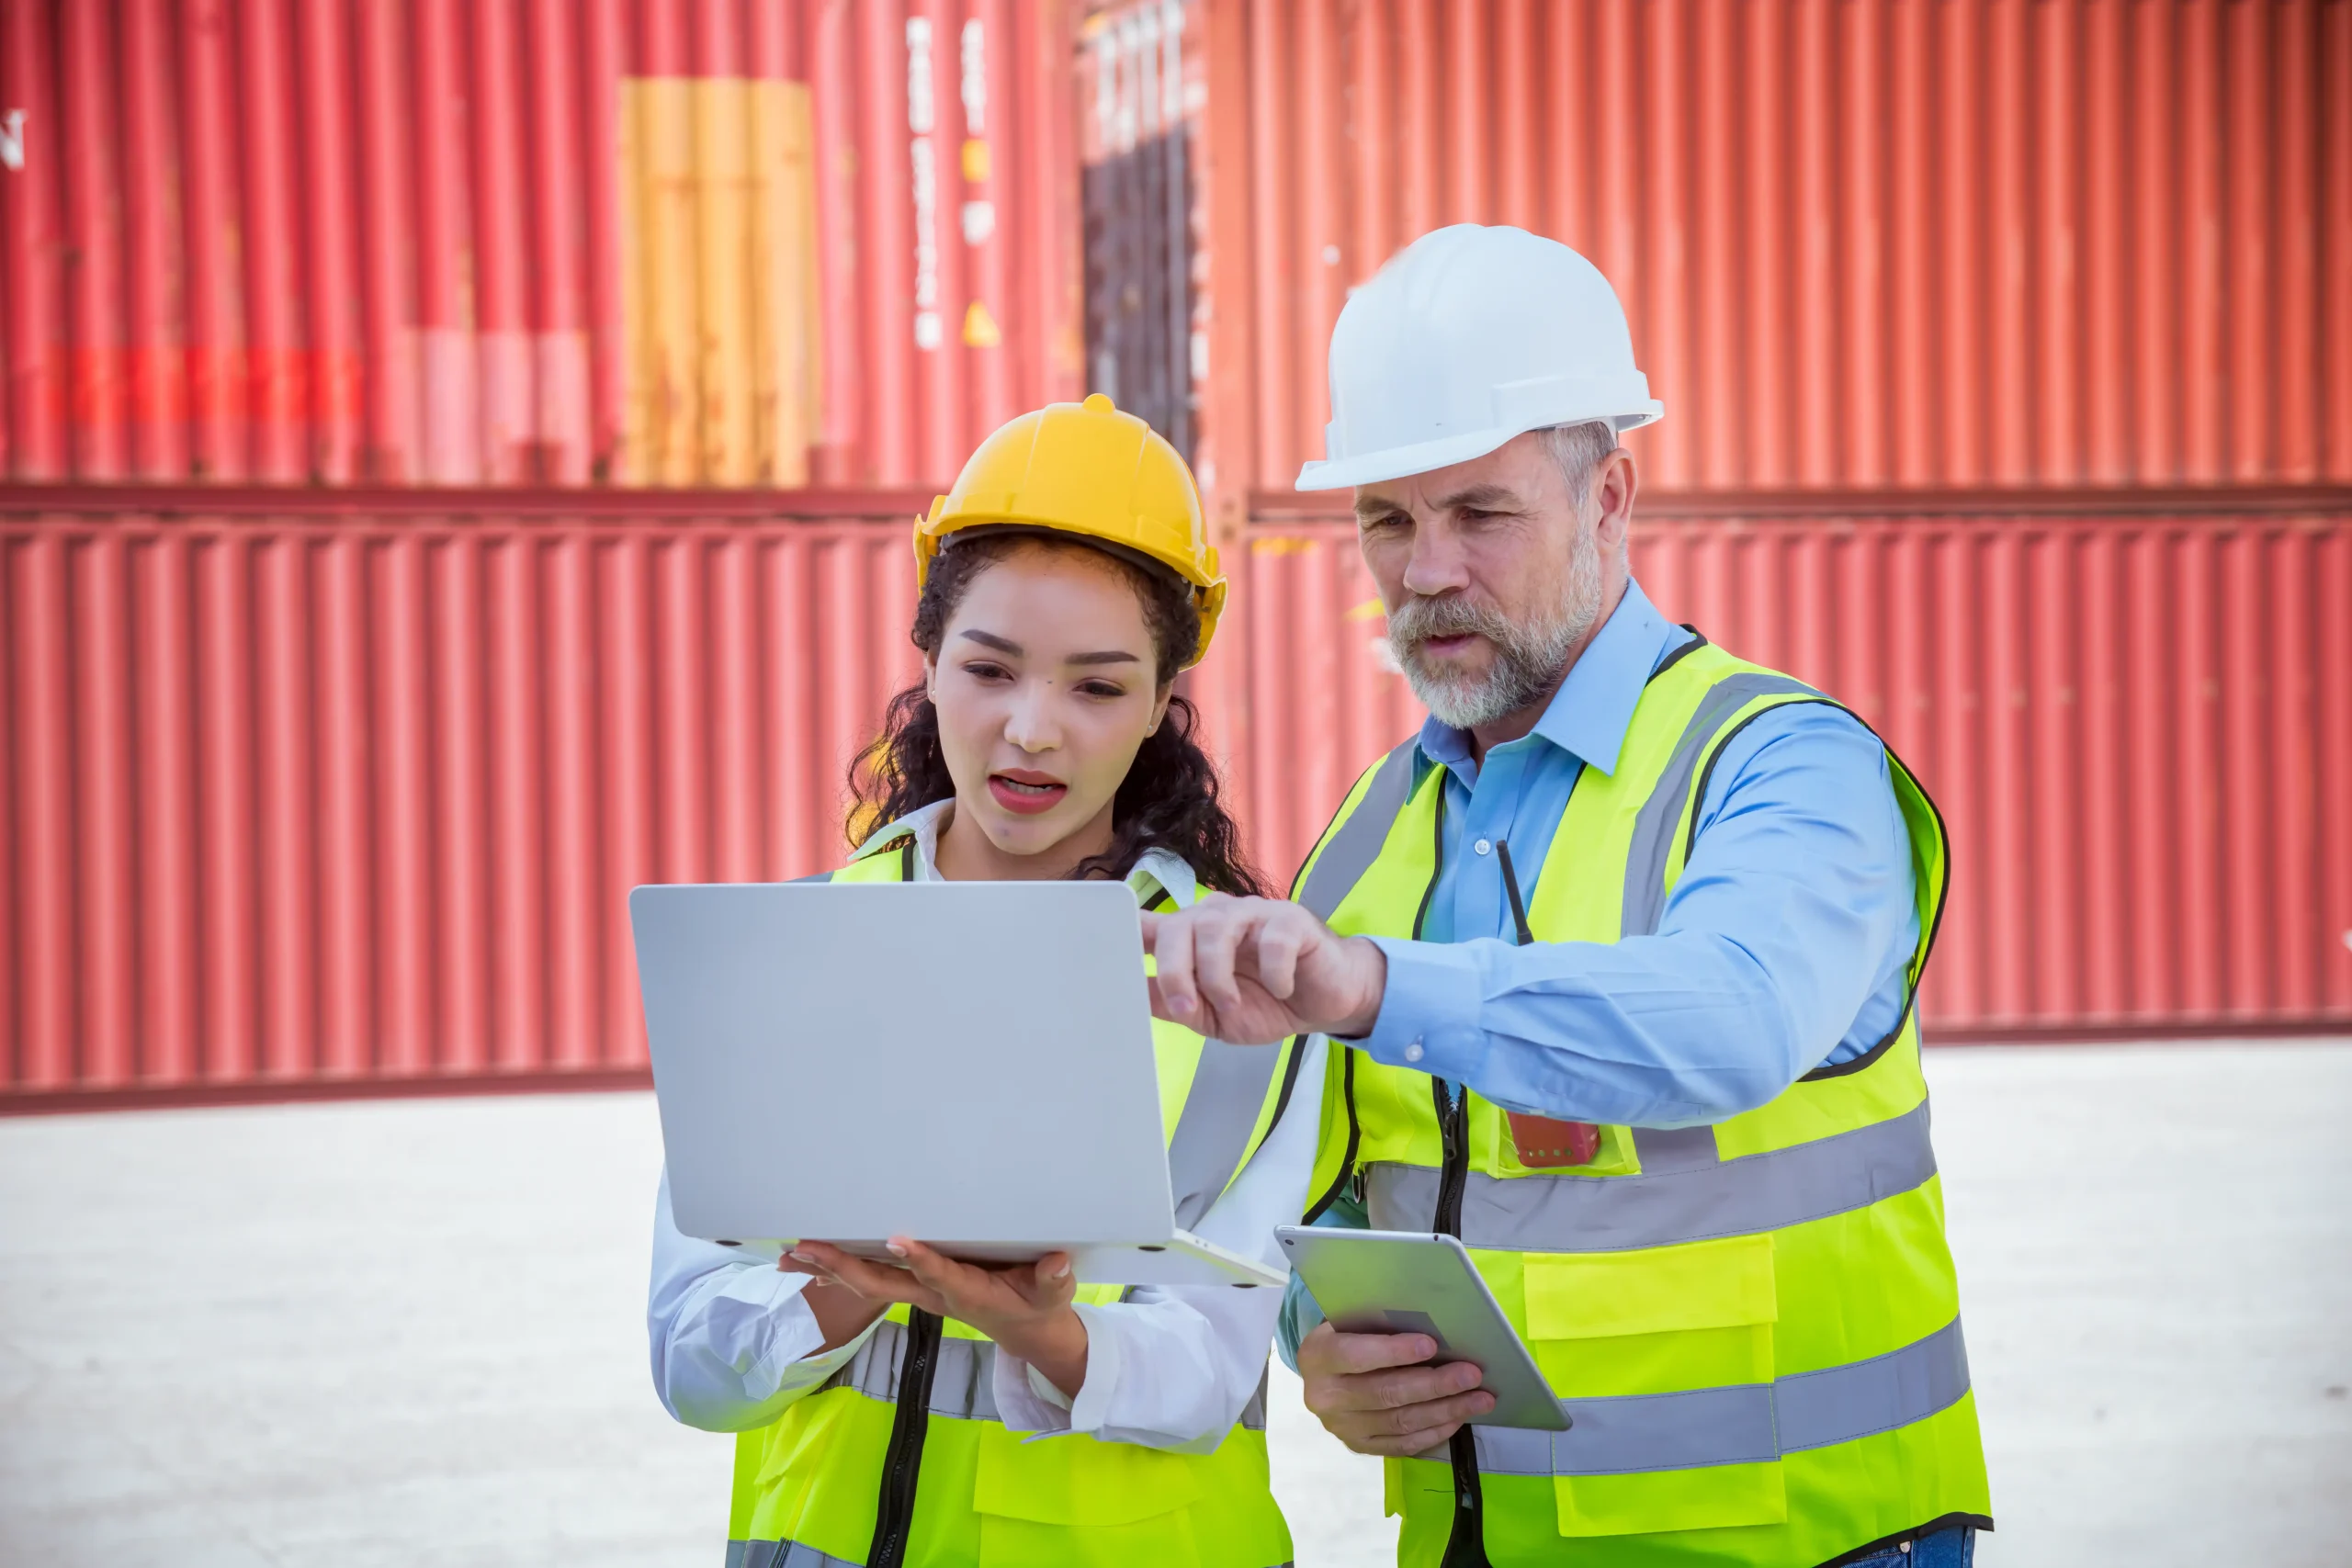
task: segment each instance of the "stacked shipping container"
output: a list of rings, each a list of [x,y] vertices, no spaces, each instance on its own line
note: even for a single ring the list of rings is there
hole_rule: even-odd
[[[2352,849],[2342,836],[2352,692],[2342,680],[2352,530],[2352,7],[2307,0],[1238,0],[1193,7],[1203,61],[1204,388],[1195,449],[1227,519],[1252,537],[1244,635],[1225,648],[1214,712],[1267,859],[1292,865],[1349,781],[1417,716],[1377,649],[1380,605],[1346,548],[1343,502],[1289,490],[1329,416],[1323,348],[1350,288],[1411,237],[1449,221],[1513,222],[1566,240],[1599,263],[1627,303],[1637,354],[1668,417],[1629,439],[1645,475],[1634,569],[1666,610],[1850,702],[1917,762],[1951,818],[1957,849],[1950,915],[1923,1011],[1946,1034],[2352,1022]]]
[[[227,492],[219,510],[186,489],[149,499],[74,492],[32,515],[11,507],[0,526],[6,578],[0,831],[0,1016],[12,1025],[3,1082],[10,1093],[436,1079],[643,1066],[625,894],[642,881],[777,879],[825,865],[840,852],[841,737],[861,737],[913,668],[904,493],[520,498],[483,492]]]
[[[11,748],[0,774],[0,1017],[11,1024],[4,1091],[17,1103],[73,1103],[91,1091],[170,1095],[638,1070],[643,1060],[624,897],[639,881],[776,879],[823,868],[839,855],[841,771],[892,689],[913,673],[904,518],[916,495],[517,497],[406,492],[161,494],[134,505],[89,492],[0,496],[0,729]],[[1923,518],[1724,517],[1668,503],[1642,535],[1634,568],[1665,609],[1846,696],[1931,783],[1953,829],[1954,891],[1924,1009],[1943,1035],[2352,1024],[2352,524],[2286,511],[2205,516],[1984,513]],[[1375,659],[1379,608],[1346,529],[1303,524],[1261,533],[1234,554],[1236,613],[1203,675],[1210,712],[1254,724],[1235,779],[1266,863],[1286,873],[1357,771],[1416,721],[1408,693]]]
[[[1758,0],[1734,6],[1702,0],[1235,0],[1205,6],[1213,325],[1203,443],[1224,481],[1286,491],[1329,417],[1322,350],[1347,290],[1414,234],[1453,221],[1510,222],[1565,240],[1595,260],[1626,301],[1638,356],[1668,417],[1637,440],[1648,483],[1672,490],[2352,482],[2352,8],[2318,0]]]
[[[2336,551],[2352,469],[2352,35],[2340,7],[2081,4],[1648,6],[1367,0],[1293,6],[1250,2],[1192,7],[1208,243],[1191,266],[1208,351],[1199,459],[1253,536],[1250,602],[1212,705],[1268,859],[1292,864],[1350,777],[1412,721],[1410,698],[1378,657],[1379,606],[1333,531],[1331,502],[1287,491],[1328,414],[1321,350],[1348,288],[1412,235],[1449,220],[1514,221],[1578,243],[1619,283],[1668,422],[1634,438],[1672,553],[1643,542],[1638,566],[1664,604],[1847,695],[1926,767],[1955,816],[1960,882],[1928,1014],[1967,1031],[2344,1018],[2352,920],[2313,891],[2352,872],[2320,822],[2325,742],[2343,732],[2346,696],[2316,676],[2282,699],[2259,670],[2223,679],[2218,662],[2263,625],[2322,629],[2351,569]],[[1959,562],[2080,559],[2081,621],[2017,620],[2011,597],[1990,593],[1974,629],[1924,581],[1877,570],[1874,540],[1904,528],[1950,582]],[[2277,838],[2228,841],[2212,753],[2165,761],[2199,727],[2167,728],[2149,697],[2188,677],[2167,660],[2195,664],[2198,698],[2279,720],[2252,733],[2235,798]],[[2135,761],[2198,781],[2116,811],[2088,788],[2121,732],[2103,729],[2127,688],[2138,694]],[[1880,709],[1890,664],[1879,621],[1937,631],[1943,660],[1900,708]],[[2223,931],[2260,932],[2320,987],[2212,978]],[[1684,552],[1747,579],[1736,601],[1691,600],[1663,564]],[[1843,565],[1802,601],[1754,566],[1787,551]],[[1097,18],[1098,39],[1139,39],[1171,7],[1147,2]],[[1104,73],[1093,118],[1124,121],[1148,75]],[[2123,830],[2139,881],[2070,858]],[[2038,722],[1937,747],[2001,710]],[[2048,857],[2020,852],[2022,819],[2075,849]],[[2194,572],[2233,560],[2227,606]],[[2237,878],[2227,898],[2198,892],[2224,863]],[[2298,641],[2278,650],[2307,670],[2324,652]],[[2098,662],[2133,647],[2129,681]]]
[[[1621,287],[1668,420],[1634,438],[1647,481],[1635,570],[1668,611],[1844,696],[1923,771],[1953,820],[1955,891],[1925,1011],[1944,1035],[2352,1023],[2352,24],[2328,2],[1664,0],[1149,0],[1078,19],[1049,0],[529,3],[0,0],[0,468],[21,480],[152,481],[0,490],[0,1091],[12,1102],[636,1071],[642,1062],[621,897],[636,880],[795,875],[837,853],[839,771],[907,667],[904,518],[1003,414],[1104,380],[1193,444],[1228,537],[1238,614],[1198,682],[1263,860],[1286,872],[1350,778],[1418,716],[1376,653],[1380,608],[1329,504],[1287,491],[1323,423],[1322,344],[1347,288],[1414,231],[1460,218],[1526,222],[1586,248]],[[1089,350],[1078,347],[1081,188]]]
[[[2212,516],[2162,506],[2126,514],[1984,501],[1937,515],[1823,515],[1794,500],[1764,517],[1666,501],[1636,532],[1633,570],[1662,610],[1747,656],[1795,673],[1848,701],[1925,780],[1945,815],[1953,844],[1951,898],[1923,997],[1923,1020],[1942,1038],[2352,1025],[2352,521],[2280,508]],[[1247,613],[1214,707],[1247,728],[1239,779],[1259,849],[1278,871],[1295,867],[1358,772],[1419,721],[1409,694],[1381,657],[1379,604],[1345,526],[1308,525],[1258,534],[1235,600]]]
[[[1021,408],[1079,389],[1068,17],[1042,0],[786,5],[750,0],[6,0],[0,6],[0,321],[7,373],[0,395],[0,474],[28,479],[659,485],[909,484],[952,474],[976,438]]]

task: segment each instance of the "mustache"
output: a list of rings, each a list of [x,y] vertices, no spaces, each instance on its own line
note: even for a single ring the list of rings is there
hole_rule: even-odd
[[[1412,644],[1434,637],[1478,634],[1499,646],[1510,646],[1516,628],[1498,610],[1455,593],[1412,599],[1389,615],[1388,627],[1391,639],[1399,644]]]

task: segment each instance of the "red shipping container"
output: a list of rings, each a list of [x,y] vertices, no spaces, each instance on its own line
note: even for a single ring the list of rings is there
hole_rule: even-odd
[[[2330,1028],[2352,1024],[2352,525],[2341,493],[2263,498],[2133,493],[2070,507],[2060,498],[1985,493],[1917,500],[1883,492],[1840,507],[1818,498],[1657,499],[1637,506],[1633,570],[1662,611],[1739,653],[1812,681],[1853,707],[1915,769],[1946,816],[1953,846],[1950,902],[1922,1002],[1925,1023],[1942,1038]],[[1306,506],[1252,534],[1234,591],[1238,637],[1222,638],[1200,674],[1262,863],[1288,875],[1360,771],[1420,723],[1421,713],[1385,653],[1382,608],[1347,524],[1317,522]]]
[[[775,880],[827,867],[842,855],[842,770],[914,670],[907,527],[922,492],[689,498],[177,490],[125,511],[121,491],[0,490],[0,1106],[28,1109],[126,1100],[614,1080],[642,1071],[625,890],[644,880]],[[1655,505],[1637,534],[1634,569],[1663,607],[1734,649],[1817,681],[1884,731],[1945,808],[1955,847],[1951,905],[1924,1002],[1930,1032],[1946,1038],[2090,1032],[2345,1028],[2352,1010],[2352,522],[2283,510],[2196,515],[2144,495],[2132,516],[2023,513],[1998,498],[1957,498],[1905,516],[1884,496],[1849,515]],[[1409,693],[1379,660],[1380,610],[1344,525],[1271,525],[1235,556],[1235,615],[1197,679],[1261,863],[1286,876],[1356,773],[1419,721]]]
[[[908,529],[924,492],[511,498],[495,492],[213,491],[181,487],[121,512],[122,492],[0,491],[0,732],[9,739],[0,803],[0,1097],[121,1090],[247,1090],[639,1071],[644,1059],[624,895],[639,882],[781,879],[839,859],[844,767],[919,662],[905,635],[913,603]]]
[[[1080,395],[1069,10],[1054,0],[872,0],[817,6],[741,0],[393,0],[360,6],[269,0],[0,0],[0,476],[20,479],[741,487],[944,483],[979,437],[1025,406]]]
[[[2352,481],[2352,10],[2326,0],[1776,1],[1730,7],[1690,0],[1194,0],[1182,37],[1194,56],[1206,365],[1197,456],[1223,491],[1285,491],[1320,446],[1329,407],[1323,350],[1347,293],[1412,237],[1453,221],[1509,222],[1567,242],[1596,262],[1625,299],[1638,357],[1668,416],[1634,439],[1652,485],[1673,491]],[[1115,6],[1096,27],[1156,8]]]
[[[1263,863],[1285,874],[1356,771],[1419,719],[1376,650],[1382,617],[1339,514],[1287,488],[1323,423],[1322,347],[1348,286],[1418,230],[1463,218],[1520,221],[1577,243],[1619,283],[1668,421],[1634,439],[1647,479],[1634,566],[1668,613],[1848,699],[1920,769],[1953,824],[1953,899],[1924,1010],[1942,1037],[2346,1026],[2352,979],[2352,21],[2323,0],[1766,6],[1721,25],[1697,0],[1328,0],[1112,6],[1080,27],[1046,0],[794,6],[654,0],[304,7],[273,0],[0,1],[0,461],[16,479],[907,486],[873,494],[0,488],[0,1102],[19,1109],[130,1100],[632,1079],[642,1069],[621,893],[639,879],[794,875],[839,853],[839,773],[911,660],[905,523],[979,434],[1019,407],[1080,390],[1079,171],[1126,159],[1159,205],[1104,206],[1126,251],[1088,241],[1091,348],[1136,328],[1163,422],[1186,423],[1237,573],[1232,628],[1195,679]],[[1116,258],[1165,275],[1114,322]]]

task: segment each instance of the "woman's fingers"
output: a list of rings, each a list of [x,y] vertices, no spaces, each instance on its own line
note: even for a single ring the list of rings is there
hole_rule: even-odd
[[[814,1242],[802,1242],[784,1252],[778,1258],[776,1267],[782,1271],[802,1274],[830,1283],[840,1284],[835,1265],[846,1256],[828,1244]]]
[[[992,1281],[986,1271],[944,1257],[927,1246],[906,1236],[892,1236],[887,1244],[889,1251],[903,1261],[907,1269],[917,1280],[950,1302],[968,1302]]]
[[[940,1311],[938,1296],[905,1269],[856,1258],[825,1243],[803,1242],[786,1255],[808,1266],[804,1270],[870,1300],[898,1302]]]
[[[1059,1307],[1074,1297],[1075,1284],[1069,1256],[1063,1252],[1048,1253],[1032,1265],[989,1266],[963,1263],[907,1236],[893,1236],[888,1243],[894,1255],[901,1257],[913,1278],[947,1303],[951,1314],[969,1321],[1028,1315]]]
[[[1057,1251],[1048,1253],[1037,1260],[1018,1288],[1032,1305],[1042,1308],[1057,1307],[1073,1299],[1075,1291],[1074,1272],[1069,1254]]]

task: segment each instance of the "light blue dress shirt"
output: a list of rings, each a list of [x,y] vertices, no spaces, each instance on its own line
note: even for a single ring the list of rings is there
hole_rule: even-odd
[[[1528,903],[1581,769],[1615,771],[1634,707],[1653,670],[1691,635],[1666,621],[1634,583],[1626,595],[1577,661],[1533,731],[1474,761],[1467,734],[1430,719],[1420,730],[1416,766],[1446,768],[1441,869],[1419,941],[1375,938],[1389,964],[1382,1011],[1363,1046],[1375,1061],[1430,1072],[1510,1109],[1577,1121],[1661,1128],[1716,1122],[1768,1101],[1813,1067],[1861,1055],[1895,1028],[1907,1003],[1905,971],[1918,936],[1908,840],[1880,741],[1848,713],[1816,703],[1769,709],[1725,743],[1701,802],[1694,847],[1654,933],[1616,942],[1518,944],[1496,843],[1506,841]],[[1294,1281],[1280,1335],[1286,1359],[1319,1314]],[[1323,1215],[1324,1223],[1363,1225],[1361,1211],[1342,1201]]]

